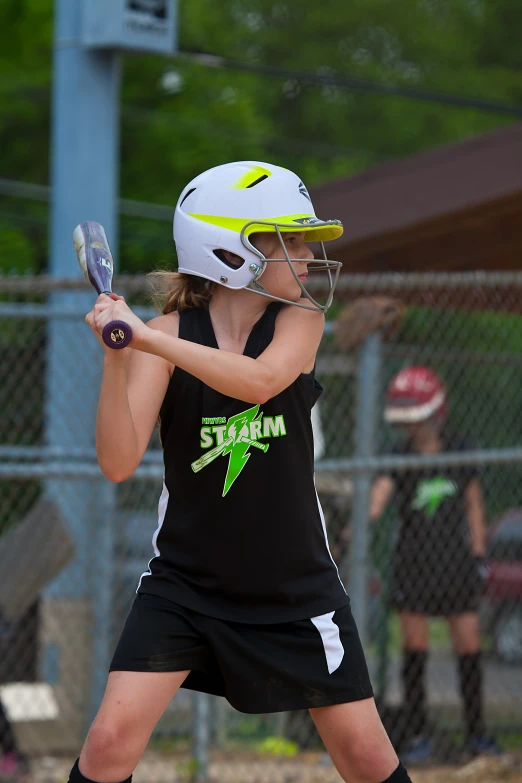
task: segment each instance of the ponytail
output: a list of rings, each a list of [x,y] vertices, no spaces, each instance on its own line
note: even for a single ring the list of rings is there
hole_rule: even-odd
[[[214,284],[203,278],[183,273],[164,271],[155,271],[148,275],[153,289],[152,296],[154,304],[163,314],[194,308],[207,308],[213,293]]]

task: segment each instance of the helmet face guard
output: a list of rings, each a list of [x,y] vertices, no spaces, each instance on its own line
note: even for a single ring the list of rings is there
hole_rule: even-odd
[[[244,288],[274,301],[278,301],[306,309],[315,310],[325,313],[331,305],[342,263],[328,258],[323,240],[319,240],[322,252],[322,259],[309,260],[305,263],[316,272],[327,272],[329,287],[326,301],[322,304],[313,297],[299,278],[292,263],[303,259],[292,259],[289,255],[283,239],[282,233],[296,233],[300,231],[300,227],[292,224],[280,224],[255,220],[246,224],[241,231],[241,241],[246,248],[257,256],[261,262],[258,266],[253,262],[249,268],[254,274],[252,281]],[[268,263],[287,263],[291,270],[294,278],[301,290],[303,297],[307,299],[310,304],[289,300],[270,294],[259,281]],[[268,229],[277,234],[284,256],[283,258],[272,258],[268,259],[249,241],[249,234],[258,233],[257,226],[262,231]],[[335,228],[341,225],[338,220],[322,221],[316,220],[314,226],[316,231],[330,227]],[[315,230],[307,231],[303,225],[303,230],[313,234]]]

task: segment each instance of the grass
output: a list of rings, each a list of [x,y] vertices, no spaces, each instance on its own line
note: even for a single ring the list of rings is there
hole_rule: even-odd
[[[452,645],[447,623],[443,618],[433,618],[429,620],[429,629],[430,649],[439,651],[452,650]],[[388,655],[393,656],[401,652],[403,646],[399,621],[397,615],[392,615],[389,619],[388,634],[389,632],[388,645]],[[376,640],[371,640],[368,645],[368,650],[370,654],[375,655],[378,653],[378,644]]]
[[[452,644],[447,621],[442,618],[429,618],[429,647],[431,651],[452,651]],[[402,645],[400,625],[398,618],[395,614],[391,614],[388,621],[388,656],[394,656],[402,651]],[[482,650],[486,652],[490,649],[491,640],[487,634],[482,634]],[[373,656],[378,653],[378,642],[374,639],[368,643],[368,650]]]

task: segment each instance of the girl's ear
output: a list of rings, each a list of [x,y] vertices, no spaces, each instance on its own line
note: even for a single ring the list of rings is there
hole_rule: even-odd
[[[214,251],[222,261],[232,268],[236,269],[241,267],[246,261],[240,256],[229,251],[224,250]]]

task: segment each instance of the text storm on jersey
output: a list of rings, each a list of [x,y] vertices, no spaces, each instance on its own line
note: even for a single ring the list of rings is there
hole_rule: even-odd
[[[261,443],[261,439],[282,437],[286,435],[284,416],[264,416],[259,410],[259,404],[227,419],[223,417],[211,418],[203,418],[200,433],[200,445],[202,449],[211,449],[191,464],[192,470],[197,473],[221,456],[229,455],[229,463],[223,491],[224,497],[230,488],[245,466],[250,456],[250,449],[254,448],[266,453],[269,447],[269,443]]]

